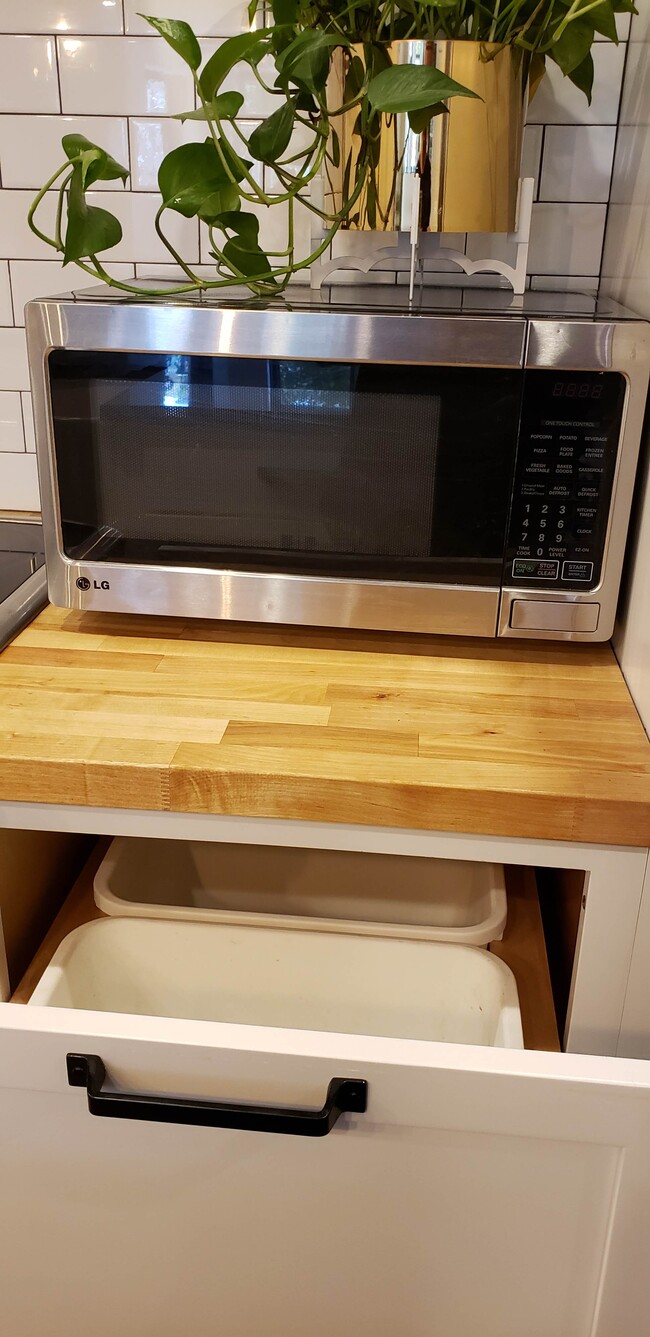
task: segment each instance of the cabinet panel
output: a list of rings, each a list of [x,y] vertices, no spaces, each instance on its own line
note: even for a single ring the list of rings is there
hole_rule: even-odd
[[[333,1329],[382,1337],[474,1337],[642,1337],[650,1295],[641,1224],[650,1191],[650,1074],[646,1064],[617,1060],[96,1014],[3,1005],[0,1017],[0,1166],[3,1249],[0,1255],[0,1290],[6,1328],[45,1337],[67,1337],[78,1329],[80,1314],[92,1314],[94,1337],[172,1337],[197,1329],[244,1337],[263,1331],[266,1337],[328,1337]],[[67,1085],[66,1053],[98,1052],[116,1089],[204,1098],[320,1106],[332,1076],[364,1078],[369,1085],[367,1114],[345,1115],[324,1139],[93,1118],[84,1091]]]

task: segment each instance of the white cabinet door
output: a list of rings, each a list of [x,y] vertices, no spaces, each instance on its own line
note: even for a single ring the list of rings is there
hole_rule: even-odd
[[[650,1304],[650,1064],[629,1060],[523,1052],[3,1005],[0,1009],[0,1331],[20,1337],[308,1337],[602,1337],[646,1337]],[[212,1101],[321,1106],[330,1078],[349,1077],[368,1081],[368,1112],[344,1116],[322,1139],[90,1115],[85,1089],[68,1086],[67,1053],[98,1054],[105,1064],[111,1088]]]

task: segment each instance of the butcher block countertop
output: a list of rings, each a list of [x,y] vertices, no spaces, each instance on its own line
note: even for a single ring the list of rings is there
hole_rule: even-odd
[[[0,656],[0,799],[164,811],[260,816],[640,846],[650,845],[650,747],[610,647],[504,642],[260,627],[65,611],[48,607]]]

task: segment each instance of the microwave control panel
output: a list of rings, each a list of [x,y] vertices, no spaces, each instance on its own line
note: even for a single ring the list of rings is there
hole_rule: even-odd
[[[505,566],[505,584],[533,588],[591,590],[599,584],[627,384],[618,372],[578,373],[543,369],[526,371]]]

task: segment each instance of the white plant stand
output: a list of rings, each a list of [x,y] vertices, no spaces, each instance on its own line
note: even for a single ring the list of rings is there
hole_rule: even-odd
[[[485,235],[486,246],[497,239],[513,249],[514,264],[489,254],[474,260],[456,247],[445,244],[445,234],[422,233],[417,229],[419,186],[413,193],[412,223],[411,232],[349,232],[344,234],[351,248],[343,254],[333,255],[331,246],[327,257],[311,265],[311,287],[317,291],[339,271],[359,271],[368,275],[380,264],[397,259],[410,261],[410,297],[413,298],[417,275],[423,278],[425,261],[438,260],[454,263],[468,276],[493,272],[507,281],[516,296],[525,292],[534,185],[534,179],[527,177],[519,180],[516,229],[513,233]],[[312,236],[312,249],[316,249],[325,232],[319,223]]]

